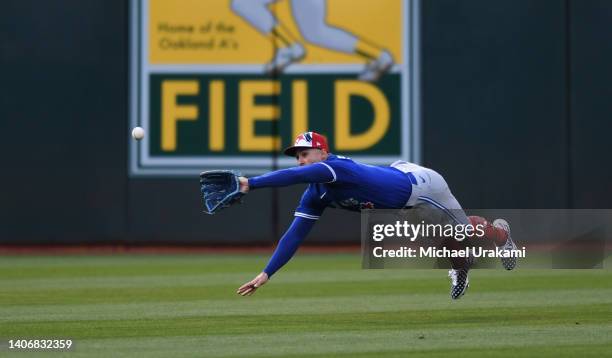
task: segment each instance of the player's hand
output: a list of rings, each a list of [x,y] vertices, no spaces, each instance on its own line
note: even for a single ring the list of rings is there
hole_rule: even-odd
[[[240,192],[244,193],[248,193],[249,189],[248,179],[245,177],[239,177],[238,180],[239,178],[240,189],[239,187]]]
[[[237,293],[243,296],[249,296],[253,294],[258,288],[265,284],[268,280],[268,273],[263,272],[258,275],[252,280],[244,284],[238,288]]]

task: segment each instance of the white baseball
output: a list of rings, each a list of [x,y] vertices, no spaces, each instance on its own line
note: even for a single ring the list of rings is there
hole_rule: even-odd
[[[132,134],[131,132],[133,138],[137,140],[139,140],[143,138],[145,134],[145,132],[143,128],[141,127],[135,127],[134,129],[133,127]]]

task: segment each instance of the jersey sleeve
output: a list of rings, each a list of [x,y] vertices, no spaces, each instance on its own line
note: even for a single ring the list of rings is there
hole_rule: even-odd
[[[250,189],[254,189],[268,187],[278,187],[287,186],[300,183],[324,183],[333,182],[335,179],[333,171],[329,165],[320,162],[314,164],[274,171],[260,176],[253,177],[248,179]]]
[[[322,214],[327,205],[328,201],[326,197],[327,193],[322,185],[311,184],[304,192],[297,208],[296,208],[294,216],[317,221]]]
[[[316,221],[299,217],[295,217],[294,220],[283,236],[280,240],[272,256],[264,270],[268,275],[270,277],[291,259],[306,236],[314,225]]]

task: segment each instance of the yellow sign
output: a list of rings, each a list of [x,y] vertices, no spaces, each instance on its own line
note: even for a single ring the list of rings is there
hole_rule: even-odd
[[[261,27],[251,24],[248,10],[254,11],[253,19],[257,20],[257,4],[262,1],[202,0],[149,0],[148,38],[149,60],[151,64],[186,64],[190,63],[205,64],[256,64],[268,62],[276,49],[282,45],[282,40],[276,39],[272,33],[263,33],[259,30],[267,25],[264,13]],[[367,43],[369,42],[389,51],[397,64],[402,64],[402,26],[403,16],[402,1],[394,0],[352,0],[302,1],[304,8],[304,3],[323,4],[324,19],[302,19],[296,15],[300,0],[280,0],[275,2],[270,0],[266,8],[277,23],[283,25],[286,33],[304,46],[306,54],[301,63],[308,64],[360,64],[364,61],[357,55],[331,49],[316,41],[316,33],[323,20],[330,27],[345,31]],[[311,13],[316,16],[316,9]]]

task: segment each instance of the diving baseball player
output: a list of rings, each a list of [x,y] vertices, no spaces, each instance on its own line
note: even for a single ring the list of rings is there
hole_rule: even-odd
[[[284,150],[285,154],[296,158],[298,167],[276,171],[250,178],[240,177],[240,190],[244,193],[266,187],[279,187],[302,183],[309,183],[294,214],[294,220],[280,240],[272,256],[264,270],[252,280],[239,287],[237,293],[244,296],[252,294],[293,257],[298,247],[327,207],[332,206],[355,211],[365,208],[398,209],[409,207],[426,206],[444,213],[451,220],[459,224],[482,224],[487,238],[494,240],[495,244],[505,250],[514,250],[516,246],[511,238],[509,224],[502,219],[497,219],[491,224],[482,217],[467,217],[442,176],[433,170],[409,162],[398,161],[387,167],[366,165],[342,156],[329,153],[328,145],[325,137],[315,132],[305,132],[296,138],[294,145]],[[468,273],[471,262],[469,258],[451,259],[452,269],[448,272],[451,279],[451,299],[459,299],[465,292],[469,285]],[[502,258],[502,265],[508,270],[514,269],[517,257]]]

